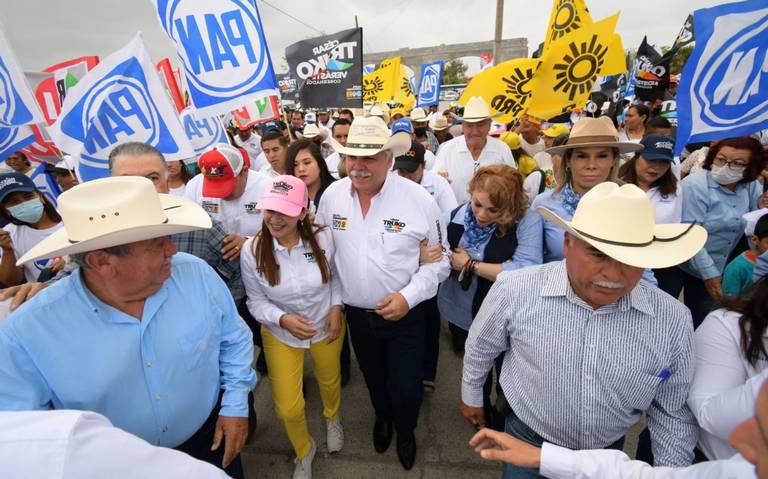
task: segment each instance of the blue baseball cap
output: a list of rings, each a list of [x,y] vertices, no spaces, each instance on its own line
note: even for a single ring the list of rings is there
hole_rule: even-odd
[[[413,134],[414,132],[413,126],[410,120],[406,118],[402,118],[397,120],[392,124],[391,131],[392,135],[393,135],[399,132],[405,132],[409,134]]]
[[[674,150],[675,142],[673,138],[662,135],[649,135],[642,139],[640,143],[644,148],[639,152],[645,159],[650,161],[661,160],[672,162],[674,158]]]
[[[280,132],[284,131],[287,127],[283,121],[272,120],[266,122],[261,125],[261,131],[265,133],[269,131],[275,131]]]
[[[16,192],[31,192],[36,191],[36,186],[26,174],[18,173],[9,173],[0,175],[0,203],[10,194]]]

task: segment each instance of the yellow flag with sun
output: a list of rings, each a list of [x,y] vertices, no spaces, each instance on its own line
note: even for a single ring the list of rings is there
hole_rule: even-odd
[[[413,105],[416,101],[416,99],[410,80],[408,72],[404,66],[400,64],[400,71],[398,76],[397,87],[394,96],[394,101],[402,106],[406,111],[410,110]]]
[[[382,60],[376,69],[372,72],[363,76],[363,102],[386,102],[392,99],[398,88],[397,82],[400,77],[401,66],[400,63],[400,57],[393,57]]]
[[[458,102],[464,106],[472,96],[481,96],[495,112],[503,114],[494,121],[507,123],[519,118],[525,111],[531,95],[530,82],[539,61],[538,59],[520,58],[507,61],[483,71],[473,77]]]
[[[536,118],[548,119],[581,107],[586,103],[598,75],[604,67],[606,60],[610,57],[608,51],[615,41],[614,31],[618,18],[618,14],[601,21],[589,24],[564,35],[551,43],[550,48],[541,59],[541,63],[531,79],[531,89],[533,93],[528,105],[528,113]]]

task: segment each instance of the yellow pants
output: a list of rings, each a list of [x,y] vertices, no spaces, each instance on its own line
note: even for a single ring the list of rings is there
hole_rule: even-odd
[[[261,330],[265,354],[275,407],[276,414],[283,424],[297,457],[302,458],[311,450],[311,437],[308,429],[305,412],[305,403],[302,389],[303,383],[304,349],[289,346],[273,336],[267,327],[262,326]],[[340,337],[329,345],[325,340],[311,344],[309,350],[313,363],[315,376],[319,386],[323,409],[323,414],[326,419],[332,420],[338,418],[341,398],[340,369],[340,355],[346,326],[343,320]]]

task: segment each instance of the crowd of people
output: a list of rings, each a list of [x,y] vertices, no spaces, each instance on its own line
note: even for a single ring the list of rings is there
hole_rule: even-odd
[[[311,478],[313,461],[322,443],[329,453],[344,453],[345,433],[341,409],[354,351],[375,415],[370,438],[379,454],[394,444],[402,467],[411,470],[417,459],[416,429],[424,395],[436,391],[441,324],[446,321],[453,351],[464,358],[458,411],[479,431],[470,443],[486,459],[504,461],[503,477],[630,477],[622,474],[679,473],[684,477],[768,477],[768,308],[768,205],[765,136],[731,138],[685,148],[683,157],[676,157],[672,124],[643,104],[628,105],[622,121],[606,116],[580,118],[572,123],[550,123],[526,116],[510,124],[497,124],[486,100],[473,96],[462,109],[401,111],[377,103],[364,111],[294,110],[281,121],[229,126],[230,144],[220,143],[187,162],[167,161],[154,147],[141,143],[122,143],[110,153],[109,178],[78,183],[71,158],[47,170],[64,192],[53,203],[30,179],[31,164],[20,151],[5,161],[14,172],[0,174],[0,249],[0,281],[13,311],[0,325],[0,411],[83,410],[97,415],[56,417],[69,428],[118,428],[156,446],[174,449],[223,469],[231,477],[244,477],[239,453],[256,424],[252,393],[258,380],[270,380],[274,409],[296,454],[294,478]],[[326,426],[323,442],[309,431],[305,410],[304,353],[311,357]],[[636,463],[620,452],[626,436],[645,414]],[[222,471],[193,462],[200,477],[214,477]],[[26,413],[30,425],[45,429],[44,417]],[[158,461],[181,462],[184,456],[155,454]],[[107,441],[130,443],[127,437],[104,433]]]

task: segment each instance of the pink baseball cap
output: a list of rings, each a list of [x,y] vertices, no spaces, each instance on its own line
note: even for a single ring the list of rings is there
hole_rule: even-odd
[[[282,175],[274,178],[270,188],[256,205],[256,209],[261,210],[271,210],[292,217],[298,217],[303,209],[308,207],[309,201],[307,188],[303,181],[293,176],[287,175]]]

